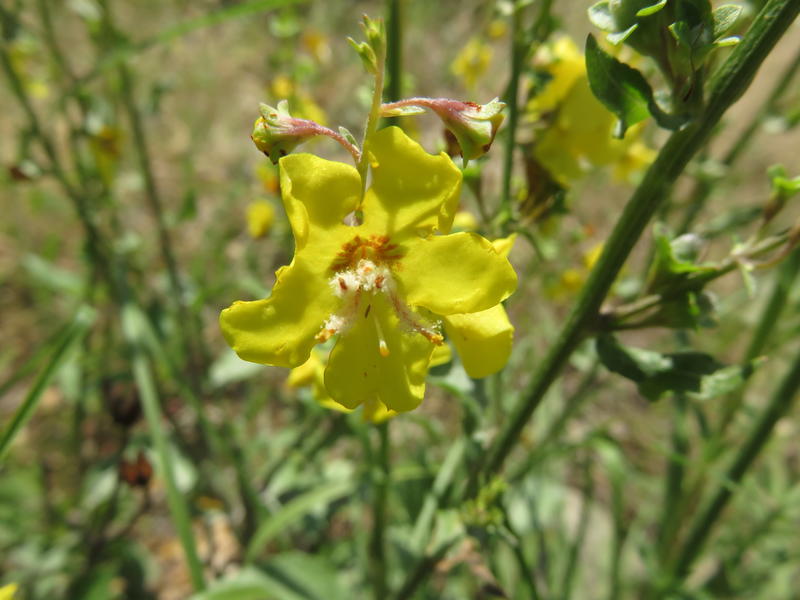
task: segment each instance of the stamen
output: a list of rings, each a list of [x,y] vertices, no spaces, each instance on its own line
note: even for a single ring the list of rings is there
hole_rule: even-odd
[[[379,321],[377,317],[372,317],[375,324],[377,333],[379,340],[379,354],[384,358],[388,357],[390,353]]]

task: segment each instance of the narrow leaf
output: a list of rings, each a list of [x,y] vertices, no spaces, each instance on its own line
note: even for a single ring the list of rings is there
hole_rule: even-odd
[[[95,318],[93,309],[83,305],[77,312],[70,326],[57,343],[49,361],[39,375],[23,401],[14,414],[0,435],[0,463],[2,462],[13,441],[32,416],[50,381],[70,349],[78,341],[87,333]]]
[[[331,502],[351,492],[353,488],[353,483],[349,481],[326,483],[307,492],[293,499],[261,523],[259,527],[254,534],[246,552],[246,559],[251,562],[268,543],[287,528],[311,511],[320,506],[325,506]]]

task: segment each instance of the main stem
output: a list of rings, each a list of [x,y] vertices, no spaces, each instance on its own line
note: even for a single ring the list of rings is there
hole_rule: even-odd
[[[759,14],[749,32],[720,70],[712,83],[710,98],[702,115],[686,128],[672,134],[624,209],[559,336],[534,375],[528,394],[515,408],[506,425],[489,448],[485,462],[470,483],[469,492],[474,493],[481,478],[485,478],[499,469],[514,446],[521,432],[596,316],[605,297],[632,249],[676,180],[693,156],[705,143],[724,113],[748,88],[760,65],[800,11],[800,0],[771,0]]]

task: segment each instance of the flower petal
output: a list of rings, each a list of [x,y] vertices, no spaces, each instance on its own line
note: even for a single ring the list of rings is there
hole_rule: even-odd
[[[303,261],[296,259],[287,267],[281,268],[277,273],[278,279],[269,298],[247,302],[239,301],[222,311],[220,318],[221,329],[226,340],[240,358],[253,362],[285,367],[295,367],[304,363],[309,357],[311,349],[316,343],[315,337],[325,320],[337,309],[339,301],[329,289],[325,280],[316,276],[315,270]]]
[[[499,304],[486,310],[474,313],[450,315],[443,318],[449,339],[454,344],[468,375],[473,378],[482,378],[501,370],[507,362],[511,353],[514,328],[509,321],[505,309]]]
[[[517,277],[508,260],[494,249],[491,243],[477,234],[464,232],[443,236],[434,236],[407,244],[400,268],[394,273],[401,282],[405,291],[405,299],[412,307],[421,306],[441,315],[474,312],[487,309],[505,299],[516,289]]]
[[[445,153],[435,156],[427,153],[419,144],[412,140],[398,127],[390,127],[378,131],[372,138],[368,148],[372,169],[372,185],[366,196],[364,204],[364,223],[381,230],[395,239],[407,236],[429,235],[435,230],[444,233],[449,232],[459,201],[462,174]]]
[[[424,395],[426,374],[433,347],[423,336],[403,331],[396,315],[383,294],[370,297],[368,306],[349,330],[339,338],[331,353],[325,373],[325,385],[334,400],[349,408],[378,399],[389,409],[397,411],[408,411],[419,405]],[[379,337],[376,320],[379,324],[389,352],[386,357],[379,353]]]
[[[371,400],[364,403],[363,408],[363,417],[364,421],[376,424],[381,423],[397,415],[397,412],[387,408],[380,400]]]
[[[303,249],[310,239],[315,243],[325,241],[330,231],[350,229],[342,223],[344,218],[358,207],[361,196],[361,180],[355,168],[343,163],[325,160],[310,154],[293,154],[280,159],[280,176],[282,198],[293,231],[297,253]]]

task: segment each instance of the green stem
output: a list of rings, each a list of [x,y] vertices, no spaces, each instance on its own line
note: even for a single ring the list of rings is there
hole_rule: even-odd
[[[788,300],[791,289],[800,271],[800,248],[795,248],[781,266],[777,273],[777,278],[771,294],[763,309],[757,325],[745,354],[743,362],[747,363],[757,358],[763,351],[776,326]],[[724,405],[720,422],[718,435],[722,435],[737,414],[742,404],[744,397],[744,390],[740,389],[727,400]]]
[[[744,361],[750,361],[758,357],[765,348],[770,337],[788,300],[790,292],[800,270],[800,248],[795,248],[777,271],[777,280],[770,296],[763,310],[758,324],[745,354]]]
[[[687,431],[687,398],[679,393],[674,399],[673,424],[671,439],[672,446],[671,453],[668,457],[665,479],[664,495],[657,547],[660,561],[664,565],[668,558],[678,530],[680,511],[683,500],[684,474],[689,446]]]
[[[143,410],[165,482],[167,497],[167,503],[181,543],[183,548],[194,589],[199,592],[205,588],[202,565],[198,556],[188,508],[177,485],[172,455],[161,420],[161,409],[151,367],[147,359],[144,344],[141,336],[142,324],[138,321],[141,317],[136,307],[129,305],[121,307],[123,331],[133,353],[132,359],[133,373],[139,392]]]
[[[613,534],[610,541],[611,549],[611,554],[609,572],[609,600],[616,600],[621,597],[622,585],[621,577],[623,552],[630,528],[630,520],[625,513],[624,496],[624,488],[620,481],[613,481],[612,488],[611,510],[613,519]]]
[[[390,449],[389,422],[387,421],[377,426],[379,438],[379,446],[375,455],[376,463],[373,473],[373,488],[374,492],[373,507],[373,521],[368,550],[369,554],[369,563],[373,587],[374,596],[376,600],[385,600],[388,591],[386,578],[387,572],[386,558],[385,527],[387,518],[386,511],[387,498],[391,475],[390,466]]]
[[[790,411],[800,388],[800,352],[798,352],[789,370],[763,410],[745,442],[738,452],[710,501],[694,521],[676,559],[671,573],[678,578],[683,578],[688,574],[694,561],[699,555],[709,535],[745,474],[769,440],[777,422]]]
[[[720,164],[729,169],[736,163],[744,151],[749,145],[761,125],[774,111],[780,99],[787,90],[789,85],[800,68],[800,50],[784,71],[777,79],[776,84],[771,93],[758,112],[754,115],[749,124],[742,132],[722,159]],[[702,178],[696,183],[690,195],[682,221],[677,230],[679,234],[688,231],[691,226],[704,207],[715,186],[713,181],[707,178]]]
[[[567,600],[571,598],[576,573],[581,553],[585,545],[586,537],[589,528],[592,504],[594,497],[594,483],[590,466],[588,462],[583,466],[584,474],[584,486],[578,526],[575,536],[570,548],[562,581],[560,598]]]
[[[513,172],[514,152],[516,144],[516,131],[519,115],[518,99],[519,91],[519,83],[522,71],[522,60],[525,53],[524,41],[522,37],[521,14],[522,8],[515,1],[511,14],[510,57],[511,72],[506,94],[504,100],[507,105],[508,120],[505,129],[505,140],[503,162],[501,200],[497,219],[502,228],[512,217],[512,198],[511,183]]]
[[[371,138],[377,130],[380,118],[382,100],[383,96],[385,63],[386,59],[384,50],[383,54],[376,52],[376,71],[374,75],[374,85],[371,105],[364,132],[361,148],[361,156],[357,166],[357,170],[361,176],[362,190],[362,200],[366,190],[367,178],[367,174],[369,166],[369,154],[368,145]]]
[[[484,464],[470,483],[469,492],[475,493],[479,478],[495,473],[500,469],[531,416],[594,320],[605,297],[632,249],[664,198],[693,155],[704,145],[724,113],[748,88],[760,65],[800,11],[800,0],[770,0],[756,19],[750,30],[714,78],[708,103],[704,112],[696,121],[671,135],[624,209],[559,336],[534,375],[528,394],[517,404],[505,426],[490,446]]]
[[[402,65],[403,61],[402,50],[402,33],[403,29],[401,0],[388,0],[387,15],[387,50],[386,65],[388,77],[383,101],[390,102],[399,100],[402,94]],[[397,125],[400,119],[391,118],[386,121],[391,125]]]

